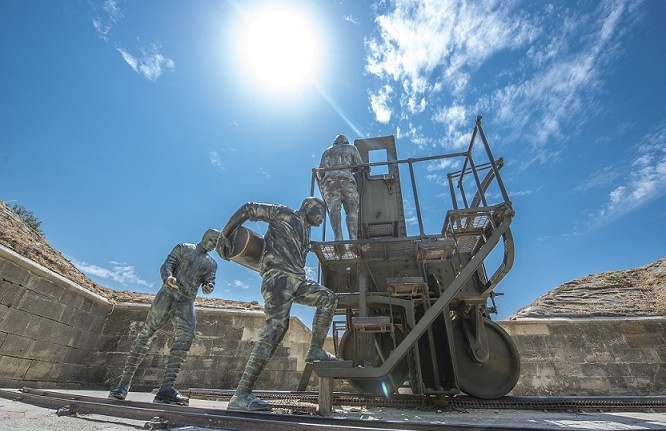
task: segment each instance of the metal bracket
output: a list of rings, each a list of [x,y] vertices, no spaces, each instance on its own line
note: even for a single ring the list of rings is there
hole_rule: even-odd
[[[74,408],[70,405],[65,405],[56,411],[57,416],[71,416],[76,415],[76,412]]]
[[[469,348],[468,351],[472,359],[478,363],[483,364],[487,362],[490,358],[487,336],[483,319],[480,309],[480,305],[476,304],[469,313],[474,315],[473,320],[464,318],[462,320],[462,324]]]
[[[145,423],[143,427],[143,429],[147,429],[153,431],[153,430],[162,429],[167,429],[169,425],[169,421],[165,419],[157,416],[153,417],[151,421]]]

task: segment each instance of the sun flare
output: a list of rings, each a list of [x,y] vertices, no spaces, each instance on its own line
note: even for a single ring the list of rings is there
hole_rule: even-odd
[[[266,86],[274,90],[296,90],[316,73],[318,48],[316,44],[315,33],[307,17],[303,14],[293,9],[276,6],[270,9],[262,10],[251,19],[244,35],[242,52],[245,64],[249,71]]]

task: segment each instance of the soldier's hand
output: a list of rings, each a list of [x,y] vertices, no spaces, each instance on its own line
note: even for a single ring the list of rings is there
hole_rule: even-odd
[[[169,276],[165,281],[165,286],[170,289],[175,291],[179,290],[177,283],[177,279],[173,276]]]
[[[202,286],[202,292],[205,294],[209,294],[213,292],[214,288],[215,287],[211,284],[206,284]]]
[[[232,247],[231,240],[223,233],[219,235],[216,247],[216,250],[220,257],[226,260],[230,260],[228,256],[231,251]]]

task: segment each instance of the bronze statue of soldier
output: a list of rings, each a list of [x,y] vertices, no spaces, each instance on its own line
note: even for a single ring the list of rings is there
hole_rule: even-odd
[[[231,217],[221,232],[216,249],[222,258],[228,259],[233,246],[231,240],[234,233],[245,221],[263,221],[269,225],[264,238],[264,246],[259,259],[259,271],[262,277],[261,291],[264,301],[265,323],[254,346],[235,392],[228,405],[228,409],[257,411],[270,409],[270,405],[251,393],[258,377],[263,370],[287,332],[292,302],[317,308],[313,319],[310,346],[305,358],[307,362],[339,360],[335,356],[322,349],[338,302],[337,295],[329,289],[306,277],[305,269],[306,257],[309,250],[309,236],[310,226],[317,226],[322,223],[325,213],[325,205],[319,198],[307,197],[297,211],[282,205],[249,202],[240,207]]]
[[[139,365],[145,356],[156,333],[160,329],[170,320],[173,325],[175,334],[161,386],[152,402],[159,403],[189,405],[189,399],[178,392],[173,385],[194,339],[196,322],[194,302],[200,285],[204,294],[210,294],[214,289],[217,264],[208,253],[215,248],[220,231],[208,229],[198,244],[181,243],[176,245],[168,255],[160,269],[163,284],[152,303],[143,327],[137,336],[129,352],[121,379],[117,386],[109,392],[108,398],[124,400],[128,393],[132,379]]]
[[[357,240],[358,230],[359,204],[360,199],[356,177],[361,173],[361,166],[352,167],[363,163],[358,149],[349,143],[348,139],[343,135],[338,135],[331,146],[326,149],[322,155],[318,175],[321,194],[327,206],[335,241],[343,241],[341,218],[341,210],[344,206],[346,218],[346,224],[350,240]],[[342,168],[346,166],[349,168],[339,169],[329,169],[332,168]]]

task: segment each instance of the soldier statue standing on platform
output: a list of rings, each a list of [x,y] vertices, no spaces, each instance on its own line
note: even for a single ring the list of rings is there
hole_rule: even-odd
[[[130,384],[135,372],[147,352],[156,332],[168,321],[172,322],[175,334],[162,384],[153,401],[159,403],[189,405],[189,399],[181,395],[173,386],[183,362],[194,338],[196,322],[194,302],[200,285],[203,293],[210,294],[214,288],[217,264],[208,253],[214,249],[220,232],[214,229],[207,229],[198,245],[183,243],[176,245],[168,255],[160,270],[163,285],[153,300],[144,325],[131,347],[119,385],[110,391],[108,398],[124,400],[130,388]]]
[[[250,202],[240,207],[231,217],[222,231],[216,248],[221,257],[228,259],[233,246],[230,238],[236,229],[246,221],[262,221],[269,224],[264,239],[264,247],[260,257],[259,267],[262,278],[261,292],[265,302],[264,309],[266,321],[254,346],[235,392],[228,405],[229,409],[258,411],[270,409],[270,405],[251,393],[256,381],[287,332],[292,302],[316,307],[312,325],[311,343],[305,360],[309,362],[339,360],[335,356],[322,349],[338,302],[337,294],[315,281],[306,278],[305,269],[306,257],[309,250],[309,227],[322,224],[325,212],[325,204],[319,199],[310,196],[303,201],[300,209],[295,211],[285,206]]]
[[[327,205],[335,241],[343,241],[341,222],[341,208],[343,205],[346,215],[346,223],[350,240],[356,240],[358,232],[359,202],[360,198],[357,186],[356,175],[360,174],[360,167],[355,168],[325,170],[318,173],[321,193]],[[348,139],[343,135],[338,135],[335,139],[333,145],[327,148],[321,157],[320,168],[335,168],[358,165],[363,163],[357,148],[349,143]]]

